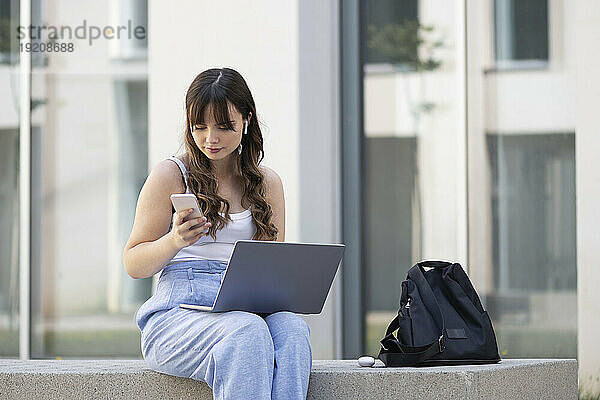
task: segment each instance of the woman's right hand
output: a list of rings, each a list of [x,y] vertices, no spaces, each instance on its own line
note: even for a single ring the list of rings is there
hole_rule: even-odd
[[[207,221],[206,217],[196,218],[188,220],[184,219],[193,212],[193,208],[174,213],[172,229],[169,233],[176,246],[181,249],[194,243],[204,236],[208,234],[208,228],[212,225]],[[190,229],[197,225],[194,229]]]

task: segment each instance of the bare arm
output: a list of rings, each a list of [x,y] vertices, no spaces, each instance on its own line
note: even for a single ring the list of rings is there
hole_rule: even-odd
[[[127,272],[132,278],[137,279],[149,277],[162,270],[167,263],[175,256],[180,249],[173,246],[173,243],[168,234],[154,241],[140,243],[132,248],[125,251],[123,257],[123,261]]]
[[[176,164],[168,160],[163,160],[154,167],[141,189],[137,204],[134,223],[131,234],[123,252],[123,264],[128,274],[135,279],[149,277],[160,271],[177,253],[180,249],[169,230],[172,217],[172,212],[170,198],[170,193],[182,193],[186,191],[183,184],[181,174]]]
[[[278,229],[278,232],[276,240],[281,242],[285,241],[285,202],[283,186],[281,179],[275,171],[268,167],[262,165],[262,171],[265,176],[266,194],[266,201],[271,206],[273,214],[272,221]]]

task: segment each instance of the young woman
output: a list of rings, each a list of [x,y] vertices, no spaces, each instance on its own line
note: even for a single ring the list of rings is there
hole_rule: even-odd
[[[276,172],[260,164],[264,156],[262,134],[257,120],[255,103],[246,82],[239,73],[229,68],[205,70],[194,79],[186,94],[185,154],[180,157],[170,157],[158,163],[150,173],[140,192],[133,228],[123,254],[124,265],[128,274],[135,279],[149,277],[161,271],[156,293],[140,307],[136,314],[136,321],[141,332],[141,350],[146,361],[152,369],[163,373],[205,381],[212,388],[214,399],[306,399],[312,360],[309,328],[303,319],[290,311],[263,315],[237,311],[214,313],[179,308],[180,303],[213,305],[233,243],[238,239],[285,240],[284,224],[285,208],[282,183]],[[195,193],[205,217],[188,220],[189,210],[173,213],[170,197],[172,193]]]

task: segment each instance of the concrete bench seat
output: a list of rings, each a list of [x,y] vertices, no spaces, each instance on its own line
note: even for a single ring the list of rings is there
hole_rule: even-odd
[[[577,360],[523,359],[508,359],[498,364],[417,368],[385,368],[378,359],[375,368],[359,368],[355,360],[314,360],[309,387],[308,399],[525,399],[577,399]],[[211,390],[205,383],[186,378],[179,378],[155,372],[149,369],[143,360],[29,360],[0,359],[0,399],[162,399],[212,399]]]

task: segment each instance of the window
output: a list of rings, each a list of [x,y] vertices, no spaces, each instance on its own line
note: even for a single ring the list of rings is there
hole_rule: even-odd
[[[111,57],[120,60],[138,60],[147,58],[148,10],[148,0],[114,0],[111,4],[114,9],[113,25],[118,26],[125,26],[129,25],[140,28],[140,38],[123,40],[115,40],[111,41]],[[143,28],[143,33],[142,35],[141,28]]]
[[[19,22],[20,8],[19,1],[13,0],[5,0],[0,3],[0,64],[12,64],[18,61],[19,55],[19,41],[17,36],[15,33],[20,21]]]
[[[549,57],[548,26],[548,0],[494,0],[495,47],[495,57],[497,61],[517,61],[536,60],[547,61]]]
[[[366,63],[372,64],[377,63],[399,64],[414,65],[417,60],[417,53],[419,28],[418,15],[418,0],[370,0],[365,3],[366,30],[367,37],[365,53]]]
[[[491,184],[492,248],[492,286],[488,293],[482,293],[496,330],[500,351],[509,357],[533,357],[546,356],[570,358],[577,355],[577,294],[575,188],[575,135],[571,133],[542,133],[538,134],[487,134],[488,155],[491,166]]]

